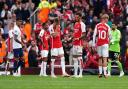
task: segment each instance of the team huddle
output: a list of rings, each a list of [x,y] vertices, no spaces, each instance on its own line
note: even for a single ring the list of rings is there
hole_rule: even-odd
[[[94,50],[96,49],[99,56],[98,62],[99,70],[99,78],[102,77],[103,74],[105,78],[109,76],[111,76],[111,66],[112,62],[113,62],[117,63],[120,70],[120,76],[121,78],[124,74],[123,70],[122,65],[119,60],[120,54],[120,47],[119,43],[121,38],[121,35],[119,29],[118,31],[115,24],[112,25],[112,28],[110,28],[107,24],[109,17],[107,14],[103,14],[101,17],[101,21],[95,27],[93,35],[93,40],[91,44],[92,49]],[[42,61],[41,63],[40,76],[48,76],[46,72],[47,67],[47,63],[49,51],[50,49],[51,59],[51,77],[57,78],[54,72],[55,66],[55,60],[59,58],[61,60],[62,76],[66,76],[68,77],[71,75],[67,74],[65,66],[65,60],[63,46],[61,38],[61,30],[60,23],[58,18],[56,18],[50,26],[49,26],[48,22],[42,24],[42,28],[43,27],[38,36],[41,42],[40,50],[41,50],[40,54],[41,56],[40,60]],[[86,36],[86,26],[82,20],[81,15],[80,13],[76,13],[75,16],[75,22],[73,28],[73,33],[69,39],[70,40],[72,40],[73,47],[72,48],[74,73],[73,77],[80,78],[84,77],[83,76],[82,74],[83,72],[83,57],[82,59],[83,46],[82,44],[84,39]],[[8,57],[9,59],[12,53],[13,52],[15,60],[14,63],[14,68],[13,75],[16,76],[21,76],[21,67],[23,63],[23,50],[25,42],[22,32],[19,27],[21,23],[20,19],[18,19],[17,18],[16,23],[11,23],[11,28],[9,32],[9,38]],[[79,69],[79,74],[78,72]],[[49,43],[50,41],[50,45]]]

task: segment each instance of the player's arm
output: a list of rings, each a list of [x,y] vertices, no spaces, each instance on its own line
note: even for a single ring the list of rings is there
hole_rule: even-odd
[[[40,38],[43,37],[44,33],[44,29],[43,31],[42,29],[39,35],[39,37],[44,48],[46,47],[43,41],[44,40]]]
[[[59,33],[60,35],[60,33],[56,31],[57,27],[58,26],[53,26],[53,28],[50,28],[50,34],[53,38],[57,36]]]
[[[24,44],[22,42],[18,40],[18,35],[16,34],[14,34],[14,39],[17,43],[22,44]]]
[[[86,35],[86,26],[83,22],[81,25],[82,34],[80,38],[78,39],[83,39]]]
[[[97,25],[94,30],[93,37],[93,41],[92,45],[95,46],[96,37],[97,33]]]

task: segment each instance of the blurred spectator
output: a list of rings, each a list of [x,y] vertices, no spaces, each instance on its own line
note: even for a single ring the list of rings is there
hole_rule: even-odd
[[[91,25],[93,22],[93,10],[90,10],[88,16],[86,18],[86,25]]]
[[[57,19],[57,14],[55,12],[55,8],[52,8],[50,11],[49,15],[49,19],[53,21],[56,17]]]
[[[87,52],[87,58],[85,63],[84,68],[98,68],[98,61],[99,57],[95,50],[94,50],[90,47],[88,51]]]
[[[3,35],[4,34],[3,25],[3,24],[0,20],[0,35]]]
[[[39,51],[37,46],[34,40],[33,41],[32,39],[31,44],[28,48],[28,57],[29,67],[38,67],[38,63],[37,59],[38,55],[38,51]]]
[[[125,65],[125,69],[127,69],[128,71],[128,40],[126,43],[126,52],[125,56],[126,58]]]
[[[9,10],[8,6],[6,5],[8,4],[4,4],[3,8],[1,12],[1,18],[2,18],[4,22],[10,17],[11,17],[12,14],[11,13]]]
[[[21,8],[22,6],[21,12],[22,16],[22,20],[25,21],[29,18],[30,14],[29,10],[27,6],[27,4],[22,4]]]
[[[27,43],[29,41],[31,37],[32,27],[32,26],[28,20],[27,20],[24,27],[24,32],[27,38]]]
[[[3,63],[3,59],[6,57],[7,51],[6,43],[3,39],[1,34],[0,37],[0,63]]]

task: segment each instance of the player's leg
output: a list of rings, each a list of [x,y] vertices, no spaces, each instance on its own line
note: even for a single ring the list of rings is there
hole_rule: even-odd
[[[19,52],[19,56],[17,68],[18,74],[18,76],[21,76],[21,67],[22,67],[24,63],[23,62],[24,59],[23,58],[24,54],[23,56],[23,51],[21,47],[19,50],[18,48]]]
[[[82,48],[83,47],[79,46],[77,52],[78,52],[77,56],[78,55],[79,67],[80,72],[79,73],[79,77],[82,77],[83,69],[83,65],[82,52]]]
[[[19,54],[17,50],[18,49],[13,49],[14,56],[14,60],[13,71],[13,76],[17,76],[17,67],[19,55],[17,54]]]
[[[42,61],[41,66],[40,75],[45,76],[47,76],[46,71],[47,62],[48,58],[47,60],[48,54],[48,50],[42,50],[41,53]]]
[[[63,76],[70,76],[66,73],[65,64],[65,59],[64,54],[63,47],[59,48],[58,47],[59,58],[60,56],[61,62],[62,72]]]
[[[78,64],[78,60],[77,51],[77,47],[75,46],[73,46],[73,59],[74,63],[73,61],[74,65],[74,77],[78,77],[78,66],[79,68]]]
[[[102,51],[103,63],[104,76],[107,77],[107,62],[109,54],[109,49],[108,44],[106,44],[102,46]]]
[[[98,63],[99,74],[99,78],[102,77],[102,70],[103,72],[102,63],[102,55],[101,50],[102,50],[100,45],[99,47],[98,45],[97,50],[99,56]]]
[[[108,61],[107,70],[108,68],[108,76],[111,76],[111,64],[112,62],[110,58]]]
[[[114,53],[111,51],[109,51],[109,56],[107,68],[108,70],[108,76],[111,76],[111,66],[112,60],[114,56]]]
[[[119,77],[125,76],[124,75],[123,68],[121,62],[119,60],[119,53],[116,53],[115,51],[114,55],[115,59],[119,69],[120,69],[120,76]]]
[[[51,77],[57,78],[56,77],[54,71],[54,65],[56,57],[57,55],[58,57],[58,52],[56,48],[52,48],[54,49],[51,49]]]

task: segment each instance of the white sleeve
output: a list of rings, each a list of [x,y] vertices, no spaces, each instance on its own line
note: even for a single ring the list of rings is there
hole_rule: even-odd
[[[113,39],[112,38],[111,29],[108,25],[108,32],[109,40]]]
[[[97,33],[97,25],[96,25],[94,30],[93,37],[93,41],[92,45],[95,46],[96,37]]]
[[[13,36],[12,31],[9,31],[9,38],[12,38]]]
[[[0,28],[2,34],[4,34],[4,32],[3,28]]]
[[[31,47],[30,45],[27,49],[28,53],[30,51]]]
[[[42,29],[39,34],[39,37],[42,37],[44,34],[44,30]]]
[[[85,32],[86,32],[86,26],[82,21],[81,23],[81,27],[82,33]]]
[[[53,25],[52,24],[49,28],[49,30],[50,34],[54,33]]]
[[[5,15],[5,11],[3,10],[2,10],[1,15],[2,19]]]

